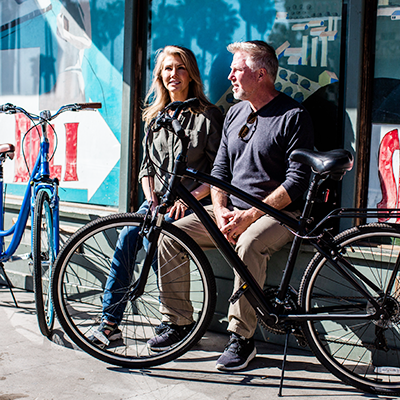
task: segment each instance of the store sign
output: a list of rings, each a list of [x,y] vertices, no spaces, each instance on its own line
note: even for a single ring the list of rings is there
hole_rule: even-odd
[[[101,115],[94,111],[83,111],[79,113],[67,112],[59,116],[48,129],[48,136],[50,144],[50,173],[52,178],[58,178],[61,189],[78,189],[87,191],[87,202],[94,195],[120,158],[120,145]],[[42,132],[40,126],[34,128],[29,131],[33,123],[23,114],[14,115],[0,115],[0,123],[3,127],[2,142],[14,143],[16,149],[14,161],[7,160],[5,167],[5,181],[11,183],[26,183],[32,170],[39,151]]]

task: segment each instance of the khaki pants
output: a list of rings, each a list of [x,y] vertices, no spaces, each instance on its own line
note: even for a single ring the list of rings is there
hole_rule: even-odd
[[[179,271],[178,276],[186,275],[183,271],[189,268],[187,260],[176,257],[180,250],[175,248],[168,238],[164,238],[159,244],[159,266],[160,296],[161,302],[160,311],[163,315],[163,321],[181,325],[186,325],[192,323],[192,307],[188,298],[189,284],[182,279],[175,281],[174,272]],[[264,215],[252,224],[240,236],[236,246],[236,251],[258,283],[263,287],[266,277],[267,263],[271,255],[293,239],[293,235],[276,220],[268,215]],[[230,304],[228,315],[229,324],[227,330],[248,338],[253,337],[257,324],[256,313],[243,295],[235,304]],[[215,248],[213,241],[204,227],[195,214],[192,214],[173,223],[191,236],[201,248],[206,249]],[[244,283],[235,271],[234,292]],[[214,220],[213,205],[204,207]],[[287,212],[287,214],[295,218],[299,216],[301,212]],[[168,288],[168,294],[163,291],[163,286]],[[171,282],[174,282],[174,287],[171,287]],[[170,295],[174,291],[174,296]],[[175,311],[179,309],[179,314]]]

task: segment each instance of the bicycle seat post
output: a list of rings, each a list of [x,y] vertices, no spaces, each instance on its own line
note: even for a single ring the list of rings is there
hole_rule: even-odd
[[[318,189],[325,177],[319,174],[313,174],[307,193],[306,200],[300,219],[298,227],[298,232],[301,236],[295,236],[291,246],[290,250],[277,295],[275,300],[279,306],[279,308],[282,308],[293,272],[298,253],[302,242],[301,235],[305,235],[306,227],[309,223],[312,210],[317,194]]]

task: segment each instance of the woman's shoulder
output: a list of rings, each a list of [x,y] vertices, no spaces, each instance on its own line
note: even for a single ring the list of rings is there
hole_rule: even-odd
[[[211,104],[205,108],[205,109],[201,114],[206,118],[212,121],[214,121],[218,122],[222,124],[224,117],[220,108],[212,104]]]

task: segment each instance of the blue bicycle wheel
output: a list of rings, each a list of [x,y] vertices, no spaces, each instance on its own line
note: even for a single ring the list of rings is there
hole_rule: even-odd
[[[54,262],[57,255],[54,241],[53,230],[53,216],[48,193],[44,190],[40,190],[37,195],[35,205],[33,223],[33,246],[32,250],[33,260],[33,272],[36,309],[39,327],[42,334],[47,337],[51,335],[54,323],[54,311],[51,296],[51,279]]]

